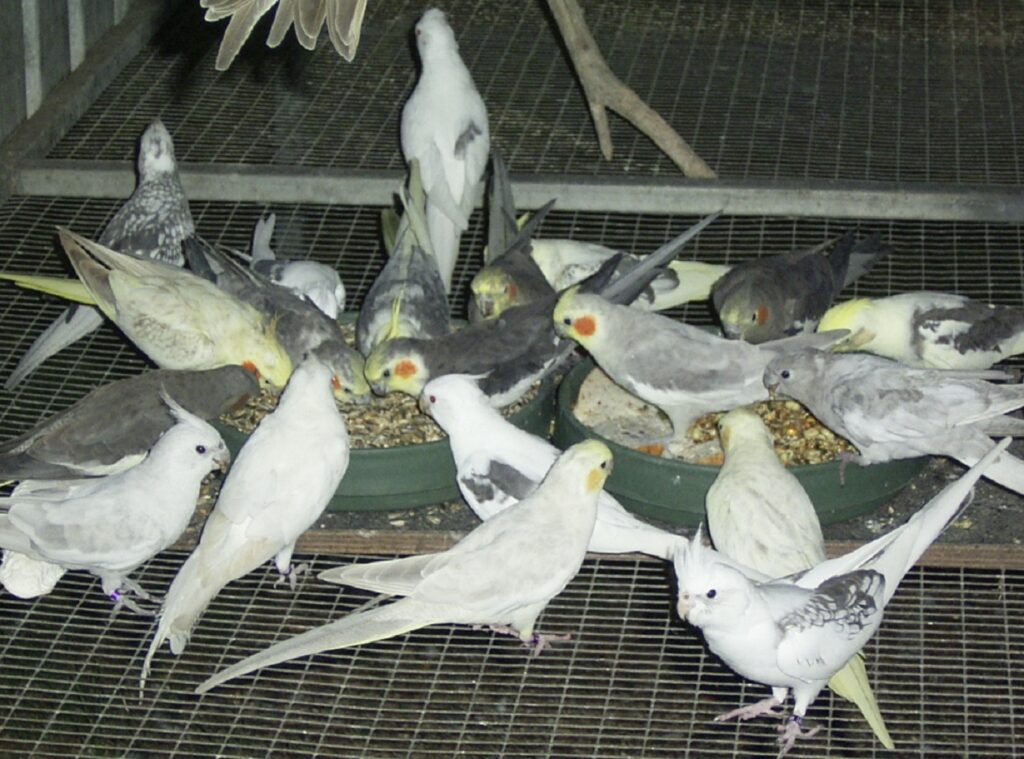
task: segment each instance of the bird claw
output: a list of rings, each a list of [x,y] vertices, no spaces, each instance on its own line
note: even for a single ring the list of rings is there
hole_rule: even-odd
[[[537,657],[554,642],[559,642],[568,641],[572,638],[571,634],[553,635],[545,635],[533,633],[528,641],[524,641],[524,645],[531,648],[531,658]]]
[[[865,466],[863,458],[859,455],[846,451],[838,453],[836,457],[840,462],[839,471],[839,480],[841,486],[845,486],[845,473],[847,466],[852,463],[861,466]]]
[[[156,616],[158,609],[145,607],[137,603],[132,596],[131,592],[123,592],[120,588],[111,593],[109,596],[115,603],[111,613],[111,618],[116,617],[122,607],[125,607],[137,614],[144,616]]]
[[[310,571],[310,567],[308,563],[304,563],[297,565],[290,565],[287,572],[281,573],[274,585],[279,585],[287,580],[291,591],[295,592],[298,586],[299,578]]]
[[[763,716],[776,716],[780,713],[775,708],[781,706],[780,701],[773,697],[769,697],[752,704],[738,708],[722,714],[714,718],[714,722],[722,722],[734,719],[740,721],[744,721]]]
[[[798,738],[811,738],[821,730],[821,726],[817,725],[807,730],[802,729],[803,719],[800,715],[792,714],[783,724],[778,727],[779,735],[778,742],[781,747],[778,756],[780,759],[792,749],[795,743]]]

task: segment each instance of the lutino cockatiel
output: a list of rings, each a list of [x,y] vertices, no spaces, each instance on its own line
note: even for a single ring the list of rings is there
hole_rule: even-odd
[[[224,586],[273,558],[278,571],[294,585],[298,569],[291,566],[291,559],[297,538],[319,518],[348,468],[349,442],[345,424],[333,400],[331,370],[312,356],[297,366],[274,411],[263,419],[244,445],[222,487],[217,502],[207,520],[198,545],[176,575],[164,599],[155,635],[144,661],[141,683],[143,688],[153,656],[166,639],[174,655],[183,651],[201,614]]]
[[[580,570],[595,523],[598,497],[611,467],[612,454],[604,444],[592,439],[572,446],[561,456],[533,494],[482,523],[450,549],[443,552],[365,564],[356,564],[326,571],[319,576],[328,581],[402,598],[395,602],[360,611],[277,644],[218,673],[197,687],[198,693],[258,669],[302,656],[378,641],[435,624],[454,623],[490,626],[496,632],[515,635],[537,654],[555,637],[535,633],[536,620],[550,601],[559,594]]]
[[[1002,453],[1009,441],[1005,440],[962,477],[945,488],[898,528],[846,555],[819,563],[806,571],[775,580],[749,578],[754,573],[702,544],[700,533],[674,558],[679,590],[677,609],[680,616],[701,630],[710,650],[741,677],[770,686],[773,696],[721,715],[716,721],[774,715],[792,691],[794,710],[779,728],[780,755],[787,753],[799,737],[810,737],[821,728],[802,729],[803,718],[823,687],[872,637],[882,621],[883,612],[907,572],[961,510],[975,483]]]
[[[779,460],[773,446],[771,434],[759,416],[749,408],[738,408],[724,415],[718,422],[719,435],[726,458],[706,496],[707,525],[714,547],[727,557],[770,578],[783,577],[810,569],[826,559],[824,540],[815,507],[798,480]],[[893,744],[868,681],[862,657],[858,654],[829,679],[829,687],[840,696],[856,704],[882,743],[891,750]]]
[[[454,34],[442,10],[433,8],[426,11],[415,26],[416,41],[422,68],[418,82],[402,112],[400,134],[402,151],[406,161],[418,160],[426,197],[426,218],[434,252],[446,291],[450,292],[462,232],[467,228],[470,212],[477,200],[490,148],[489,126],[486,107],[474,84],[470,73],[460,57]]]
[[[10,511],[0,517],[0,545],[6,552],[0,580],[14,594],[27,598],[49,592],[64,570],[87,570],[100,579],[104,594],[138,612],[147,613],[132,597],[148,599],[149,595],[128,577],[134,570],[174,543],[187,527],[198,500],[203,479],[215,468],[225,468],[231,457],[217,430],[164,396],[176,423],[158,439],[142,462],[117,473],[101,477],[52,481],[25,479],[11,495],[0,500]]]
[[[849,329],[850,336],[835,346],[835,350],[860,350],[895,360],[910,366],[943,369],[984,370],[1005,359],[1024,352],[1024,308],[992,305],[958,295],[938,292],[921,291],[904,293],[887,297],[854,299],[834,306],[826,312],[818,326],[818,330]]]
[[[859,450],[859,457],[846,457],[864,465],[927,455],[948,456],[971,466],[995,446],[990,437],[1024,436],[1024,421],[1008,414],[1024,405],[1024,386],[987,381],[1009,378],[1001,371],[956,371],[913,368],[870,354],[839,354],[808,349],[772,360],[763,374],[766,387],[801,403],[823,424],[852,443]],[[986,468],[985,477],[1015,492],[1024,494],[1024,462],[1006,452]]]
[[[141,136],[137,162],[138,182],[134,191],[107,224],[99,238],[99,244],[118,252],[180,266],[184,263],[181,243],[195,232],[192,216],[178,175],[171,135],[159,119],[154,119]],[[103,318],[97,309],[82,305],[71,305],[35,340],[5,383],[6,390],[13,389],[48,358],[101,326]]]

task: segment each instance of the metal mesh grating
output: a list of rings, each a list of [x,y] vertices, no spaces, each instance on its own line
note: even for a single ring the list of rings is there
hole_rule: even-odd
[[[885,180],[1018,185],[1024,183],[1024,97],[1018,83],[1024,79],[1024,6],[1012,0],[933,1],[705,0],[672,3],[595,1],[583,4],[588,22],[612,69],[664,116],[723,177]],[[399,112],[416,76],[409,32],[423,5],[412,0],[370,2],[357,61],[345,65],[325,43],[311,55],[291,44],[278,51],[265,50],[266,22],[229,72],[218,74],[212,69],[221,27],[203,23],[196,3],[186,3],[176,20],[134,60],[50,154],[51,158],[132,160],[135,140],[152,115],[160,114],[174,131],[180,160],[369,169],[401,168],[397,137]],[[677,170],[623,120],[611,117],[616,156],[609,164],[601,160],[585,104],[545,8],[538,0],[528,4],[451,0],[443,5],[453,19],[463,54],[490,109],[493,138],[515,172],[538,173],[677,175]]]
[[[950,290],[993,302],[1024,306],[1024,227],[967,223],[872,221],[857,225],[864,233],[878,230],[896,251],[845,295],[879,295],[914,289]],[[356,308],[384,262],[378,236],[378,209],[368,207],[215,203],[192,203],[196,223],[203,236],[245,249],[257,216],[272,209],[277,215],[275,246],[281,255],[313,258],[337,267],[347,288],[350,308]],[[7,434],[17,434],[39,419],[69,404],[100,383],[139,372],[146,362],[111,326],[107,326],[54,357],[8,397],[0,412],[0,422]],[[63,275],[68,271],[64,255],[55,244],[54,226],[67,225],[84,234],[97,234],[120,201],[61,198],[16,197],[0,208],[0,269]],[[852,226],[848,220],[729,217],[716,221],[681,255],[711,262],[730,262],[815,244]],[[695,217],[564,212],[555,211],[545,220],[541,236],[574,238],[647,253],[694,222]],[[55,300],[2,285],[0,295],[0,376],[6,376],[32,341],[65,307]],[[453,313],[463,315],[468,282],[480,264],[478,253],[485,241],[478,213],[463,240],[463,253],[456,271]],[[692,323],[711,323],[707,303],[694,303],[674,312]]]
[[[276,573],[259,571],[231,585],[210,607],[183,656],[158,655],[145,701],[137,698],[138,669],[151,621],[129,614],[110,619],[108,602],[86,575],[65,577],[55,593],[32,604],[3,596],[0,605],[8,632],[0,649],[0,749],[7,755],[43,757],[96,756],[157,757],[176,755],[397,757],[406,756],[774,757],[774,722],[714,725],[715,714],[764,695],[762,687],[742,683],[708,653],[695,633],[674,617],[666,565],[648,560],[592,560],[540,619],[541,630],[572,633],[574,639],[533,660],[510,638],[454,626],[438,626],[387,641],[278,666],[197,698],[190,691],[213,671],[271,643],[340,616],[362,603],[367,595],[308,579],[296,595],[273,583]],[[1024,573],[927,569],[909,575],[888,610],[881,629],[866,651],[874,688],[901,757],[1013,756],[1024,738],[1018,716],[1023,705],[1024,645],[1017,622],[1024,611]],[[811,712],[826,730],[798,748],[800,756],[886,756],[851,706],[824,693]],[[139,579],[153,588],[166,587],[185,554],[172,552],[151,563]],[[344,558],[314,558],[315,572],[345,562]]]

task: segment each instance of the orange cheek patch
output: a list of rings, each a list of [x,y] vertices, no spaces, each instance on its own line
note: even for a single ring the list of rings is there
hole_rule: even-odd
[[[596,331],[596,323],[592,316],[585,316],[576,319],[573,323],[574,330],[580,335],[584,337],[589,337],[594,335]]]
[[[247,360],[241,364],[243,368],[249,371],[254,374],[257,378],[261,377],[261,373],[253,362]]]
[[[764,325],[768,318],[768,309],[764,306],[759,306],[756,313],[757,321],[757,325]]]
[[[508,297],[513,298],[517,297],[518,293],[518,288],[516,284],[512,283],[507,286],[507,293]]]
[[[342,384],[339,378],[335,374],[331,379],[331,387],[335,390],[341,390]]]
[[[395,374],[403,379],[407,379],[413,376],[417,373],[417,367],[411,360],[402,360],[395,366]]]

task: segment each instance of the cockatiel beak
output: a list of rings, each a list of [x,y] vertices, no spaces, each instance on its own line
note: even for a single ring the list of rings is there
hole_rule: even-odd
[[[689,593],[685,591],[680,591],[677,606],[677,612],[682,619],[687,619],[688,615],[696,606],[695,601]]]
[[[214,463],[218,465],[218,469],[222,472],[226,472],[229,468],[232,459],[230,451],[225,447],[224,451],[213,458]]]

